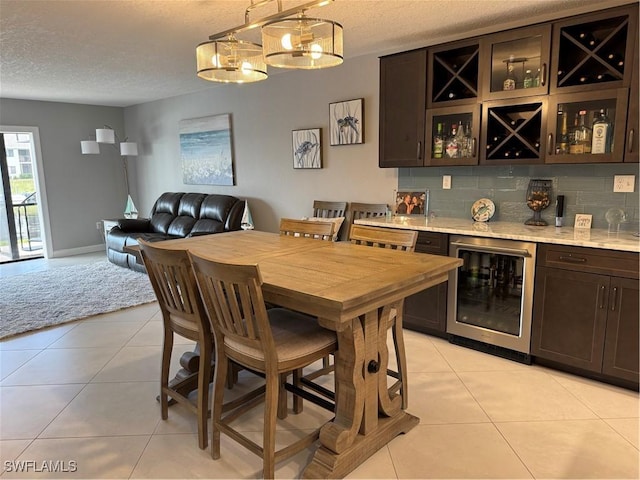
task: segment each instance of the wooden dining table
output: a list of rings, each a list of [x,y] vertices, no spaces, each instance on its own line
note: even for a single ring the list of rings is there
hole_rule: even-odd
[[[267,302],[316,316],[320,325],[337,333],[338,353],[335,360],[335,418],[323,426],[320,432],[320,444],[303,473],[304,478],[342,478],[400,433],[406,433],[419,423],[419,419],[402,408],[401,394],[390,394],[387,387],[387,337],[389,309],[400,305],[404,298],[448,279],[448,273],[461,265],[462,261],[456,258],[355,245],[348,242],[333,242],[283,236],[273,233],[251,230],[232,232],[159,242],[157,246],[170,249],[184,249],[217,261],[258,264],[263,278],[263,294]]]

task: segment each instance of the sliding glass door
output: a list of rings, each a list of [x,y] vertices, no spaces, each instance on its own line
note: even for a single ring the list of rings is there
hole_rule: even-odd
[[[36,140],[33,129],[29,127],[28,131],[2,131],[0,137],[0,172],[2,180],[3,191],[0,200],[0,263],[43,257],[45,252],[44,234],[42,208],[38,190],[37,165],[37,155]]]

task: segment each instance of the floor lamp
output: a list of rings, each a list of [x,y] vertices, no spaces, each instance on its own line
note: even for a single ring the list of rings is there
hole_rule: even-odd
[[[81,141],[81,150],[82,154],[100,154],[99,144],[108,144],[117,150],[116,142],[119,144],[119,152],[122,160],[127,194],[127,200],[124,212],[125,218],[137,218],[138,212],[132,199],[129,184],[127,158],[129,156],[138,156],[138,148],[136,142],[129,142],[126,137],[122,142],[119,138],[114,129],[107,125],[102,128],[96,129],[96,140],[85,140]]]

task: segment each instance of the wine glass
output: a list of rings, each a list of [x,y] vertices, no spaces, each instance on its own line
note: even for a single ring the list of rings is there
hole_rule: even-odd
[[[533,217],[525,221],[525,225],[542,226],[547,226],[548,224],[541,216],[541,211],[545,209],[550,205],[550,201],[552,182],[551,180],[532,179],[529,183],[526,196],[527,206],[534,212]]]

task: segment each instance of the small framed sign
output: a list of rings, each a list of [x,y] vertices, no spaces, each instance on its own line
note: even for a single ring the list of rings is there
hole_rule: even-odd
[[[576,214],[575,219],[574,228],[577,229],[590,229],[592,224],[592,215],[590,214]]]

